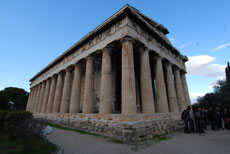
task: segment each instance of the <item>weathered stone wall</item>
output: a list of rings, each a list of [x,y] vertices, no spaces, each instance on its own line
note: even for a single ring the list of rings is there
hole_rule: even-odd
[[[127,142],[140,141],[150,139],[157,135],[161,135],[178,129],[183,128],[183,121],[181,121],[178,115],[163,114],[155,116],[153,114],[152,116],[148,115],[146,120],[133,121],[125,122],[120,119],[125,118],[119,116],[112,120],[114,116],[106,120],[101,117],[92,114],[90,115],[79,115],[75,116],[66,114],[64,115],[52,115],[54,116],[37,115],[34,117],[44,119],[50,122],[56,123],[69,128],[75,128],[84,130],[92,133],[96,133],[104,136],[108,136],[115,139],[121,140]],[[146,118],[146,115],[141,117]]]

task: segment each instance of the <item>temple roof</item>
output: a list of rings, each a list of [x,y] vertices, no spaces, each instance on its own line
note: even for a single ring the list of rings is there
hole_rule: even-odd
[[[99,34],[108,27],[112,25],[126,16],[127,16],[136,22],[144,29],[149,33],[151,34],[160,42],[165,46],[171,50],[174,54],[182,56],[183,61],[187,61],[188,60],[186,56],[181,55],[179,51],[175,48],[173,46],[166,36],[169,32],[163,25],[159,24],[153,20],[143,14],[135,8],[131,6],[128,3],[114,14],[93,30],[73,45],[62,54],[55,59],[38,73],[32,78],[29,80],[32,81],[56,64],[75,51],[81,47],[91,39],[98,35]]]

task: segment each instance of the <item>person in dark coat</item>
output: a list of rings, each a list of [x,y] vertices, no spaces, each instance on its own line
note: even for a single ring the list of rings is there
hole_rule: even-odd
[[[191,107],[189,106],[182,112],[181,116],[182,120],[184,120],[185,127],[184,128],[184,133],[190,133],[191,132],[190,129],[189,125],[191,124],[189,124],[191,121],[191,117],[190,113]]]
[[[204,131],[204,127],[203,120],[204,116],[202,112],[200,107],[198,107],[194,114],[195,118],[196,132],[197,133],[202,133],[200,134],[206,133]]]

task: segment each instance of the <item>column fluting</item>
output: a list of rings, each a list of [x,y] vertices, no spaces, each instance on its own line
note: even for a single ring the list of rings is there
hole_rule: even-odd
[[[112,65],[111,56],[112,48],[108,47],[107,47],[103,49],[102,61],[101,79],[101,85],[100,100],[99,113],[102,114],[108,114],[112,113],[112,73],[111,75],[112,69]]]
[[[41,113],[46,113],[46,111],[48,104],[49,92],[51,83],[51,79],[49,78],[48,80],[47,78],[45,90],[44,97],[42,105]]]
[[[134,69],[133,42],[132,38],[128,37],[126,37],[122,39],[122,114],[127,115],[137,114],[136,98],[136,94],[135,77]]]
[[[93,75],[94,77],[93,72],[94,72],[93,65],[93,57],[87,57],[85,78],[84,96],[83,101],[83,113],[93,113],[93,94],[94,80]]]
[[[150,66],[149,55],[149,49],[145,48],[140,48],[140,71],[141,93],[142,111],[143,113],[152,114],[150,113],[155,113],[154,97],[153,94],[152,82]]]
[[[65,71],[65,78],[63,90],[61,104],[60,113],[68,113],[69,111],[70,98],[71,92],[71,72],[69,68],[68,67]]]
[[[160,56],[157,56],[156,58],[155,56],[156,62],[155,78],[156,80],[156,112],[162,113],[166,113],[169,112],[168,105],[166,90],[165,81],[163,72],[162,59]]]
[[[49,92],[48,102],[47,106],[46,113],[52,113],[53,104],[54,104],[55,91],[57,82],[57,78],[56,75],[52,77],[51,80],[51,86]]]

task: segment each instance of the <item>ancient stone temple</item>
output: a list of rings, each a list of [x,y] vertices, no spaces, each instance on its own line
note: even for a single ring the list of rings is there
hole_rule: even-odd
[[[169,32],[163,25],[159,24],[129,5],[125,6],[80,40],[38,73],[31,80],[31,90],[27,106],[27,111],[31,111],[35,117],[44,119],[64,125],[68,127],[78,128],[123,140],[141,140],[150,138],[156,134],[168,132],[177,129],[181,127],[180,112],[191,105],[189,95],[186,79],[186,71],[185,62],[188,61],[187,57],[182,55],[170,42],[166,36]]]

